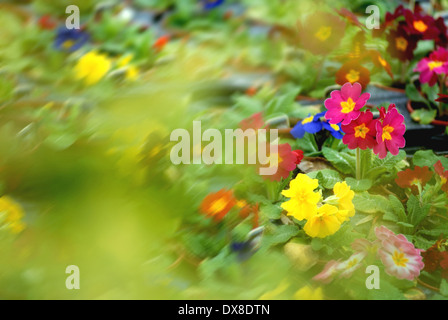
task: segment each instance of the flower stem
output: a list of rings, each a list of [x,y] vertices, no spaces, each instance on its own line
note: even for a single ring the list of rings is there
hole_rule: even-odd
[[[357,180],[361,180],[362,179],[361,168],[361,153],[360,148],[356,148],[356,178]]]

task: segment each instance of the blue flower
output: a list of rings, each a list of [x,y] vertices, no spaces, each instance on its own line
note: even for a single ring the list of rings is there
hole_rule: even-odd
[[[327,121],[322,121],[321,118],[324,117],[326,112],[322,112],[312,116],[310,115],[295,125],[291,132],[292,136],[298,139],[302,138],[307,133],[314,134],[319,132],[324,129],[328,131],[337,139],[342,139],[344,134],[341,128],[341,124],[331,124]]]
[[[322,123],[324,124],[323,125],[324,129],[328,130],[332,135],[334,137],[337,139],[342,139],[344,134],[344,133],[341,129],[341,124],[331,124],[327,121]]]
[[[236,253],[239,261],[244,261],[248,259],[259,249],[264,228],[265,227],[259,227],[249,232],[244,242],[231,242],[231,250]]]
[[[320,118],[324,116],[326,112],[322,112],[312,116],[310,115],[301,121],[297,123],[291,131],[292,136],[299,139],[304,137],[302,136],[304,136],[306,132],[313,134],[320,132],[323,128],[323,124]]]
[[[225,0],[201,0],[202,4],[203,4],[203,8],[206,10],[210,10],[219,6],[224,3]]]
[[[58,29],[54,45],[57,49],[69,52],[73,52],[81,48],[84,44],[88,42],[89,38],[88,34],[80,30],[76,29],[67,29],[66,27],[62,27]]]

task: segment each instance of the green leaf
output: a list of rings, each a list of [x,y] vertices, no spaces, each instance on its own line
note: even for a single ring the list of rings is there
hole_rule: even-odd
[[[426,217],[428,213],[430,208],[430,204],[427,204],[422,207],[417,197],[411,194],[407,203],[407,210],[409,215],[408,219],[411,224],[415,227]]]
[[[438,98],[439,88],[438,86],[430,86],[426,83],[421,86],[421,88],[423,93],[425,93],[428,99],[428,101],[433,102]]]
[[[372,185],[372,181],[368,179],[365,179],[359,180],[349,177],[347,177],[345,181],[346,181],[353,191],[366,191],[370,189]]]
[[[261,207],[261,214],[268,218],[269,219],[279,219],[283,210],[280,206],[281,205],[277,205],[269,204],[270,205],[265,205]]]
[[[413,164],[416,166],[425,167],[423,166],[433,167],[436,162],[441,161],[443,166],[448,169],[448,158],[436,156],[432,150],[420,150],[415,153],[413,157]]]
[[[354,156],[349,155],[348,153],[340,152],[334,150],[326,147],[325,146],[322,150],[323,154],[328,161],[336,168],[340,171],[345,174],[352,175],[355,173],[355,166],[356,168],[355,160]]]
[[[427,103],[426,99],[421,95],[417,89],[414,84],[409,84],[407,85],[406,86],[406,96],[412,101],[418,102],[422,102]]]
[[[381,213],[385,213],[391,210],[390,205],[388,199],[382,196],[369,194],[368,192],[362,192],[364,193],[355,194],[353,201],[356,210],[366,213],[373,214],[380,212]]]
[[[446,279],[442,279],[440,286],[440,293],[444,296],[448,297],[448,283]]]
[[[404,206],[400,200],[395,196],[393,195],[389,195],[389,199],[391,208],[396,217],[397,217],[398,221],[405,222],[407,222],[407,217]]]
[[[265,244],[268,246],[273,246],[279,244],[284,243],[288,241],[294,236],[298,234],[299,230],[298,226],[292,225],[283,225],[274,229],[271,234],[267,233],[264,237]]]
[[[437,112],[437,110],[419,109],[414,111],[411,114],[411,116],[413,120],[422,124],[429,124],[435,119]]]
[[[337,182],[341,182],[342,180],[340,175],[337,171],[330,169],[325,169],[317,172],[316,178],[320,181],[319,182],[324,188],[328,189],[332,189]]]

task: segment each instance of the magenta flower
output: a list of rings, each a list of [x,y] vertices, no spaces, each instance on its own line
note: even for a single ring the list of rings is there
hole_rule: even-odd
[[[404,123],[404,117],[399,113],[394,104],[391,104],[388,109],[387,113],[384,114],[384,109],[380,112],[381,116],[376,123],[376,136],[377,144],[373,148],[374,153],[377,154],[380,159],[384,159],[386,156],[388,151],[393,155],[397,155],[399,152],[399,148],[403,148],[405,145],[405,140],[403,136],[406,130],[406,127]]]
[[[383,226],[375,228],[375,232],[382,245],[378,252],[379,256],[386,268],[386,273],[399,279],[406,279],[411,281],[420,275],[420,271],[424,268],[424,263],[422,262],[421,249],[416,249],[412,243],[408,241],[404,235],[396,235],[390,230]]]
[[[371,111],[367,110],[366,112],[361,112],[358,118],[354,120],[347,125],[343,125],[342,128],[345,134],[343,138],[343,143],[347,145],[349,149],[355,149],[359,147],[360,149],[364,150],[368,148],[372,150],[376,143],[376,122],[378,121],[373,119],[373,115]]]
[[[448,74],[448,50],[440,47],[435,51],[431,53],[429,57],[421,59],[414,70],[415,71],[420,72],[420,83],[429,83],[429,86],[434,86],[437,82],[439,74]]]
[[[326,112],[325,117],[329,122],[331,124],[335,124],[342,123],[342,125],[348,125],[353,120],[358,118],[360,114],[360,109],[365,106],[366,102],[370,98],[370,94],[368,93],[361,94],[362,86],[357,82],[352,85],[351,83],[347,82],[342,87],[340,91],[336,90],[331,92],[331,98],[326,99],[324,103],[328,111]]]

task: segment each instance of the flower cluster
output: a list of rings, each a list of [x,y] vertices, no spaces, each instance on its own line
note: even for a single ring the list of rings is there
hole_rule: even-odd
[[[335,184],[333,189],[334,195],[322,201],[322,197],[321,193],[315,191],[319,184],[317,179],[312,179],[304,174],[298,174],[296,178],[291,181],[288,189],[282,191],[282,195],[291,199],[281,204],[283,209],[287,211],[287,214],[300,221],[307,220],[303,230],[310,236],[313,237],[323,238],[331,235],[337,232],[340,228],[342,224],[355,214],[355,210],[352,201],[354,193],[345,182],[341,183],[339,182]]]
[[[322,272],[315,276],[313,280],[329,283],[337,276],[340,278],[349,277],[361,266],[363,261],[369,256],[379,257],[385,267],[386,273],[399,279],[413,280],[420,275],[420,272],[424,266],[422,254],[422,250],[416,249],[412,243],[408,241],[404,235],[400,234],[397,235],[383,225],[375,229],[375,233],[377,238],[375,241],[371,242],[365,239],[357,239],[352,244],[352,248],[354,252],[347,260],[343,261],[332,260],[327,263]]]
[[[394,104],[390,105],[387,111],[383,106],[380,110],[380,119],[373,119],[373,115],[370,110],[362,111],[370,97],[369,93],[360,94],[362,89],[359,83],[352,84],[347,83],[342,86],[341,91],[337,90],[331,92],[331,97],[327,99],[324,103],[327,110],[325,117],[331,124],[342,122],[342,131],[346,133],[343,139],[343,143],[347,145],[349,149],[354,149],[359,148],[364,150],[368,148],[373,150],[381,159],[385,158],[388,152],[394,155],[399,154],[399,148],[405,147],[405,140],[403,136],[406,129],[404,122],[404,117],[399,113]]]
[[[15,234],[19,233],[25,228],[25,224],[22,221],[24,214],[22,207],[16,202],[8,196],[2,196],[0,199],[0,228],[2,229],[7,228],[11,232]]]
[[[380,35],[387,30],[388,32],[386,37],[389,43],[387,50],[392,56],[402,61],[408,61],[413,59],[415,50],[419,41],[424,40],[434,40],[436,45],[443,47],[447,46],[447,30],[442,16],[436,20],[431,16],[424,14],[420,11],[414,12],[400,5],[393,13],[387,13],[383,24],[379,30],[374,35]]]

